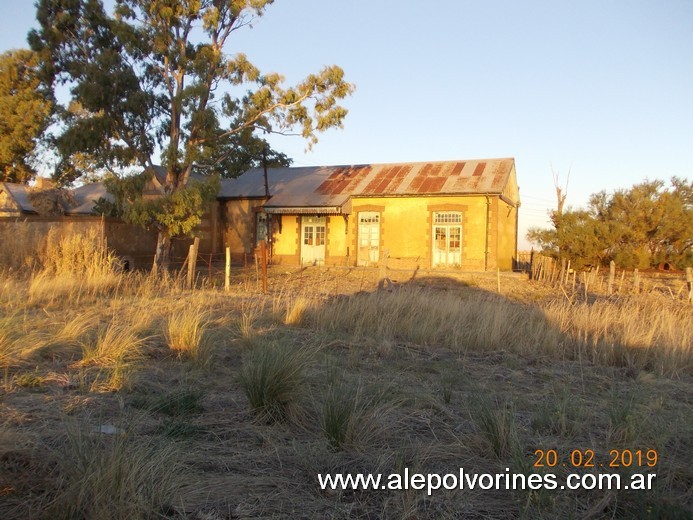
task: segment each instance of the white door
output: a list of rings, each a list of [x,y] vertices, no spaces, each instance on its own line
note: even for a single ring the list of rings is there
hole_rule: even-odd
[[[325,255],[326,225],[326,217],[302,217],[302,229],[301,264],[309,264],[318,265],[324,263]]]
[[[433,254],[432,263],[433,267],[440,266],[447,266],[452,267],[461,265],[461,249],[462,239],[461,213],[457,212],[446,212],[444,213],[434,213],[432,256]]]
[[[358,241],[358,250],[357,263],[364,266],[377,264],[379,259],[380,237],[380,213],[376,212],[360,212],[359,216]]]

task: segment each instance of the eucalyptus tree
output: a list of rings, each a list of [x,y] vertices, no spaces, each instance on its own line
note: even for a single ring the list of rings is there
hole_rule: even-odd
[[[52,111],[51,97],[44,92],[38,76],[38,59],[36,54],[26,49],[8,51],[0,55],[0,181],[27,183],[37,174],[34,165],[35,153],[40,136],[49,124]]]
[[[159,231],[154,269],[168,265],[172,236],[189,228],[177,226],[177,220],[198,221],[210,192],[201,182],[187,183],[194,168],[205,173],[222,172],[243,143],[257,147],[259,131],[301,135],[310,147],[317,142],[317,133],[341,126],[348,111],[338,103],[354,90],[339,66],[328,66],[290,87],[278,72],[262,72],[242,53],[230,54],[234,33],[251,28],[251,22],[262,16],[273,0],[115,0],[112,14],[106,10],[101,0],[38,0],[37,9],[38,30],[29,33],[30,46],[42,56],[44,81],[52,85],[68,85],[71,99],[61,110],[63,129],[54,142],[61,158],[55,175],[66,183],[82,175],[83,158],[88,156],[92,164],[111,166],[137,165],[150,170],[158,153],[166,169],[165,198],[148,204],[140,200],[131,220]]]

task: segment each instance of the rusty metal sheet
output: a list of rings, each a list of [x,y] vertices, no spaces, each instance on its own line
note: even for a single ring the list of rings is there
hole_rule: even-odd
[[[452,176],[459,176],[464,168],[464,167],[466,163],[464,162],[456,162],[450,174]]]
[[[443,193],[448,194],[501,193],[506,187],[510,173],[514,170],[514,159],[487,159],[476,161],[454,161],[419,163],[281,168],[271,168],[269,174],[271,198],[267,207],[341,206],[353,196],[406,195]],[[262,169],[253,169],[236,179],[223,181],[219,198],[250,197],[260,197],[264,195]]]
[[[473,174],[474,177],[480,177],[483,173],[486,166],[486,162],[479,162],[476,167]]]

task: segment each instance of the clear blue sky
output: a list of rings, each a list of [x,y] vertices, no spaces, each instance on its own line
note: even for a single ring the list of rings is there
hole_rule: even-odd
[[[583,0],[579,1],[545,0],[443,0],[424,2],[385,0],[277,0],[250,31],[239,34],[227,52],[245,52],[261,70],[281,72],[292,83],[328,64],[339,64],[358,89],[346,102],[349,112],[344,129],[325,133],[312,152],[304,153],[305,143],[297,138],[273,137],[273,146],[294,158],[296,165],[340,164],[515,157],[521,193],[521,234],[530,226],[547,224],[546,211],[556,205],[551,170],[559,171],[563,180],[571,169],[567,205],[582,207],[592,192],[628,187],[647,178],[693,177],[693,0]],[[0,0],[3,16],[0,25],[0,50],[25,46],[26,31],[35,23],[32,0]]]

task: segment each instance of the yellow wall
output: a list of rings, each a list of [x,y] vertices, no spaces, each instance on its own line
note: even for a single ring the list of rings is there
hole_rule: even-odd
[[[462,211],[462,270],[511,269],[515,251],[517,210],[495,196],[488,197],[476,195],[472,196],[394,197],[352,198],[352,212],[346,221],[342,215],[327,216],[326,265],[356,265],[357,258],[358,213],[364,211],[379,211],[381,215],[380,232],[380,255],[387,249],[390,257],[388,265],[394,268],[430,268],[432,264],[432,216],[435,211]],[[233,254],[251,253],[254,246],[254,206],[260,205],[263,201],[235,200],[226,202],[226,219],[225,246],[231,246]],[[298,264],[300,260],[300,215],[274,216],[275,221],[273,237],[273,262],[280,264]],[[490,218],[490,224],[487,230],[487,211]]]
[[[499,209],[498,221],[499,225],[498,234],[498,267],[502,270],[511,270],[513,266],[512,260],[516,257],[516,239],[517,227],[516,223],[517,215],[517,208],[513,207],[501,200],[498,203]]]
[[[17,216],[21,214],[20,210],[18,206],[5,190],[0,185],[0,216]]]
[[[482,196],[458,196],[450,197],[440,196],[438,197],[423,197],[355,198],[352,203],[352,214],[351,239],[352,247],[356,247],[357,222],[359,209],[365,207],[384,207],[381,216],[381,252],[388,248],[391,261],[387,264],[394,266],[417,266],[430,269],[432,261],[431,255],[432,241],[432,213],[436,211],[461,211],[463,219],[462,228],[462,269],[483,270],[484,266],[486,242],[485,238],[486,226],[486,198]]]
[[[339,215],[327,216],[327,229],[328,229],[326,253],[326,264],[339,264],[344,265],[347,261],[347,251],[348,245],[347,224],[343,216]]]
[[[293,215],[278,215],[273,217],[277,221],[281,220],[281,226],[277,225],[274,226],[273,241],[273,262],[281,264],[287,263],[290,264],[299,264],[299,253],[298,253],[300,229],[300,217]]]

